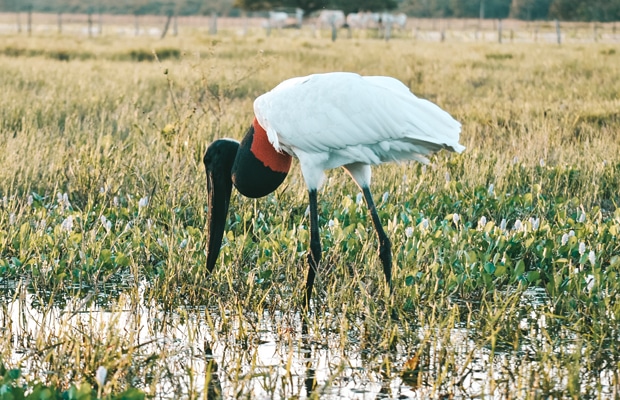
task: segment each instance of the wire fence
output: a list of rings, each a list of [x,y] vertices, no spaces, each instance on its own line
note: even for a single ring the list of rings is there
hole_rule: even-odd
[[[225,32],[240,35],[282,35],[286,28],[274,29],[269,28],[268,20],[263,16],[253,16],[234,18],[214,15],[204,16],[129,15],[84,14],[0,13],[0,35],[31,35],[38,36],[61,35],[76,35],[89,37],[106,36],[117,36],[132,37],[149,36],[155,38],[161,38],[167,35],[182,35],[194,32],[215,35]],[[525,21],[510,19],[501,20],[493,19],[431,19],[409,18],[404,28],[386,30],[380,26],[364,29],[356,29],[345,26],[338,30],[338,38],[344,40],[348,38],[387,38],[410,39],[433,42],[452,42],[543,43],[620,43],[620,22],[605,22]],[[314,18],[306,18],[301,27],[296,27],[298,35],[330,38],[330,33],[323,33]]]

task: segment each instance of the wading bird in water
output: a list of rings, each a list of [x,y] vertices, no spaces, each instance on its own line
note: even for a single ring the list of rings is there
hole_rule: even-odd
[[[325,176],[324,171],[342,166],[361,189],[369,210],[379,241],[379,253],[387,283],[391,292],[392,262],[391,243],[383,229],[370,192],[371,166],[387,162],[413,160],[428,164],[428,156],[442,149],[461,153],[465,148],[458,143],[461,124],[432,102],[416,97],[404,84],[393,78],[381,76],[361,76],[353,73],[335,72],[288,79],[254,101],[255,118],[241,143],[231,139],[216,140],[208,147],[204,159],[207,177],[209,234],[207,256],[207,269],[212,272],[219,254],[233,184],[245,196],[257,199],[272,192],[283,182],[290,168],[292,156],[298,159],[309,194],[310,226],[310,251],[308,255],[309,266],[305,290],[305,306],[309,307],[313,285],[321,258],[317,205],[317,192],[322,186]]]

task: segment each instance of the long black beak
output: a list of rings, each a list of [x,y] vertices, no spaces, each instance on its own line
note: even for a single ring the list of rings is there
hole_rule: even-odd
[[[208,219],[209,231],[207,253],[207,268],[209,272],[213,271],[220,251],[232,189],[232,167],[239,148],[239,143],[233,140],[226,139],[222,139],[214,142],[208,147],[203,160],[205,166],[207,178],[208,198]]]

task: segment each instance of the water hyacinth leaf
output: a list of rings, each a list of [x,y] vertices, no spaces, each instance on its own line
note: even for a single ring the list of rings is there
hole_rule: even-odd
[[[83,234],[75,232],[77,233],[71,233],[69,237],[69,242],[73,244],[74,245],[78,245],[81,243],[82,239],[82,235]]]
[[[112,258],[112,252],[108,249],[102,249],[100,253],[100,257],[99,258],[102,264],[105,264],[111,262]]]
[[[123,392],[119,395],[119,399],[128,400],[141,400],[145,399],[145,394],[141,391],[135,388],[130,388]]]
[[[519,277],[523,275],[525,272],[525,264],[523,260],[519,260],[516,265],[515,267],[514,274],[515,277]]]
[[[540,278],[540,272],[538,271],[529,271],[527,274],[526,278],[528,282],[532,283],[536,283]]]
[[[118,252],[115,258],[115,261],[118,266],[122,266],[125,267],[129,265],[130,261],[128,257],[123,253],[122,252]]]
[[[496,265],[495,269],[494,274],[496,277],[502,277],[506,275],[507,271],[507,267],[504,265],[498,264],[500,265]]]
[[[95,398],[92,396],[95,396],[94,392],[90,384],[86,382],[82,383],[77,391],[77,395],[76,399],[88,399]]]
[[[484,271],[491,275],[496,271],[496,268],[494,264],[490,262],[486,262],[484,265]]]
[[[19,379],[21,375],[21,370],[19,369],[9,369],[6,374],[6,378],[11,381],[13,381]]]

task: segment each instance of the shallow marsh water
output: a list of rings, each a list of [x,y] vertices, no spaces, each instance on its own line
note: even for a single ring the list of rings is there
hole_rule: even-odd
[[[62,306],[41,304],[41,299],[18,284],[0,312],[6,344],[11,346],[11,364],[22,366],[23,374],[38,376],[54,374],[49,362],[55,348],[65,346],[73,339],[82,342],[82,351],[89,346],[96,351],[109,352],[109,359],[128,357],[123,369],[109,369],[110,378],[126,375],[137,387],[143,387],[157,399],[178,398],[255,398],[262,399],[309,398],[348,399],[455,398],[509,398],[536,397],[536,391],[528,392],[541,370],[538,350],[559,342],[565,349],[551,349],[553,354],[560,354],[577,345],[571,332],[563,332],[564,340],[557,342],[547,337],[545,307],[550,301],[543,289],[531,288],[522,293],[520,303],[531,310],[516,328],[528,333],[528,339],[517,349],[495,349],[482,345],[477,332],[456,326],[445,331],[409,326],[404,320],[394,324],[399,331],[414,332],[415,340],[401,340],[386,353],[365,338],[363,317],[347,321],[336,315],[324,315],[319,318],[324,325],[305,333],[300,313],[263,312],[260,316],[244,312],[240,315],[215,309],[197,308],[171,313],[161,312],[155,304],[144,304],[143,294],[145,284],[141,284],[138,297],[122,293],[117,296],[86,297],[81,300],[72,300]],[[594,380],[582,379],[582,385],[597,384],[601,394],[614,398],[618,396],[618,375],[611,369],[603,368]],[[567,382],[558,381],[555,393],[560,394]],[[85,357],[75,368],[90,368]],[[338,326],[345,322],[349,328],[345,333]]]

